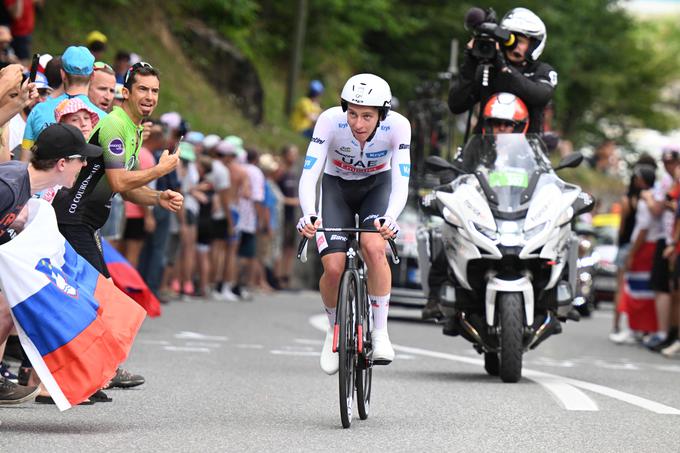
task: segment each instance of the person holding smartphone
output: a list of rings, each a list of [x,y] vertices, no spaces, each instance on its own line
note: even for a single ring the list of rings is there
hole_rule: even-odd
[[[160,84],[158,72],[149,63],[141,62],[130,67],[126,73],[123,90],[124,102],[122,107],[116,107],[98,123],[90,135],[89,142],[101,146],[103,153],[100,158],[92,159],[82,171],[72,189],[58,191],[53,203],[60,231],[78,253],[87,260],[106,278],[110,276],[104,260],[99,232],[109,216],[112,196],[119,192],[125,200],[146,206],[159,206],[172,212],[180,211],[184,200],[181,194],[172,190],[157,191],[147,187],[148,183],[174,170],[178,163],[178,155],[165,150],[156,166],[143,170],[139,169],[139,151],[142,144],[143,120],[152,114],[157,104]],[[145,378],[120,369],[110,386],[122,386],[129,387],[142,384]]]

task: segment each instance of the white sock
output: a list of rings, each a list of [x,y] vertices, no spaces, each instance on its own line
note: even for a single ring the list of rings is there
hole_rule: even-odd
[[[330,328],[331,328],[335,325],[336,315],[336,308],[331,308],[324,306],[325,311],[328,318],[328,320]]]
[[[385,329],[387,325],[388,313],[390,297],[389,293],[383,296],[379,296],[369,295],[372,307],[373,319],[373,329]]]

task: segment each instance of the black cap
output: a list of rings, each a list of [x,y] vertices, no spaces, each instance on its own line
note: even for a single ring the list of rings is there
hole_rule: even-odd
[[[86,157],[97,157],[102,155],[102,149],[98,146],[89,144],[85,140],[81,131],[72,125],[61,123],[56,123],[50,125],[41,132],[36,140],[34,152],[38,159],[45,160],[64,158],[74,155],[80,155]]]

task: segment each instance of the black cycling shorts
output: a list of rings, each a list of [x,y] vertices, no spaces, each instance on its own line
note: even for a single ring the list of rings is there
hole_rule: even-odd
[[[375,219],[384,215],[388,205],[391,192],[391,172],[383,172],[360,180],[345,180],[339,177],[324,174],[322,179],[321,202],[320,214],[324,227],[355,227],[355,214],[359,215],[360,227],[372,228]],[[346,252],[348,244],[348,235],[341,233],[329,233],[317,233],[316,241],[319,253],[323,256],[329,253]]]
[[[83,224],[76,225],[60,224],[58,226],[61,233],[79,255],[84,258],[100,273],[107,278],[111,278],[104,259],[101,241],[98,231],[93,230],[90,226]]]

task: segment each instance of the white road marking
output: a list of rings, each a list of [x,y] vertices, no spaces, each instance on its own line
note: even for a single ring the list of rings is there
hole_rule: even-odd
[[[170,343],[169,341],[163,340],[150,340],[140,339],[135,341],[137,343],[147,344],[152,345],[169,345]]]
[[[680,366],[676,365],[659,365],[655,366],[656,369],[662,371],[666,371],[680,373]]]
[[[533,380],[541,385],[553,395],[556,397],[558,404],[562,405],[566,410],[579,411],[598,411],[599,409],[596,403],[589,397],[585,393],[571,385],[564,383],[560,377],[556,376],[544,376],[540,374],[534,374],[529,370],[523,369],[523,375],[529,379]]]
[[[263,345],[259,344],[236,344],[235,347],[242,349],[263,349],[264,347]]]
[[[299,338],[294,340],[296,343],[314,345],[322,345],[324,340],[320,339],[301,339]]]
[[[184,344],[188,347],[194,347],[213,348],[219,348],[223,345],[220,343],[200,342],[187,342]]]
[[[282,350],[295,351],[311,351],[319,349],[311,346],[289,346],[285,345],[280,347]]]
[[[279,355],[302,356],[317,356],[317,357],[321,355],[320,351],[306,351],[286,350],[271,350],[270,353],[275,355]]]
[[[228,337],[222,336],[214,336],[206,335],[199,333],[187,331],[182,331],[174,335],[175,338],[180,339],[188,340],[211,341],[228,341]]]
[[[170,346],[164,346],[163,350],[164,349],[168,351],[177,352],[197,352],[210,353],[212,349],[201,347],[192,347]]]
[[[680,410],[669,406],[624,392],[600,385],[543,372],[523,368],[523,376],[538,383],[545,389],[552,394],[565,409],[575,411],[591,411],[598,410],[598,404],[577,388],[584,389],[622,401],[659,414],[680,415]],[[443,359],[479,366],[483,366],[483,360],[417,348],[397,345],[393,344],[394,349],[411,354]],[[327,317],[323,314],[310,317],[309,321],[312,326],[321,331],[326,331],[328,323]]]

